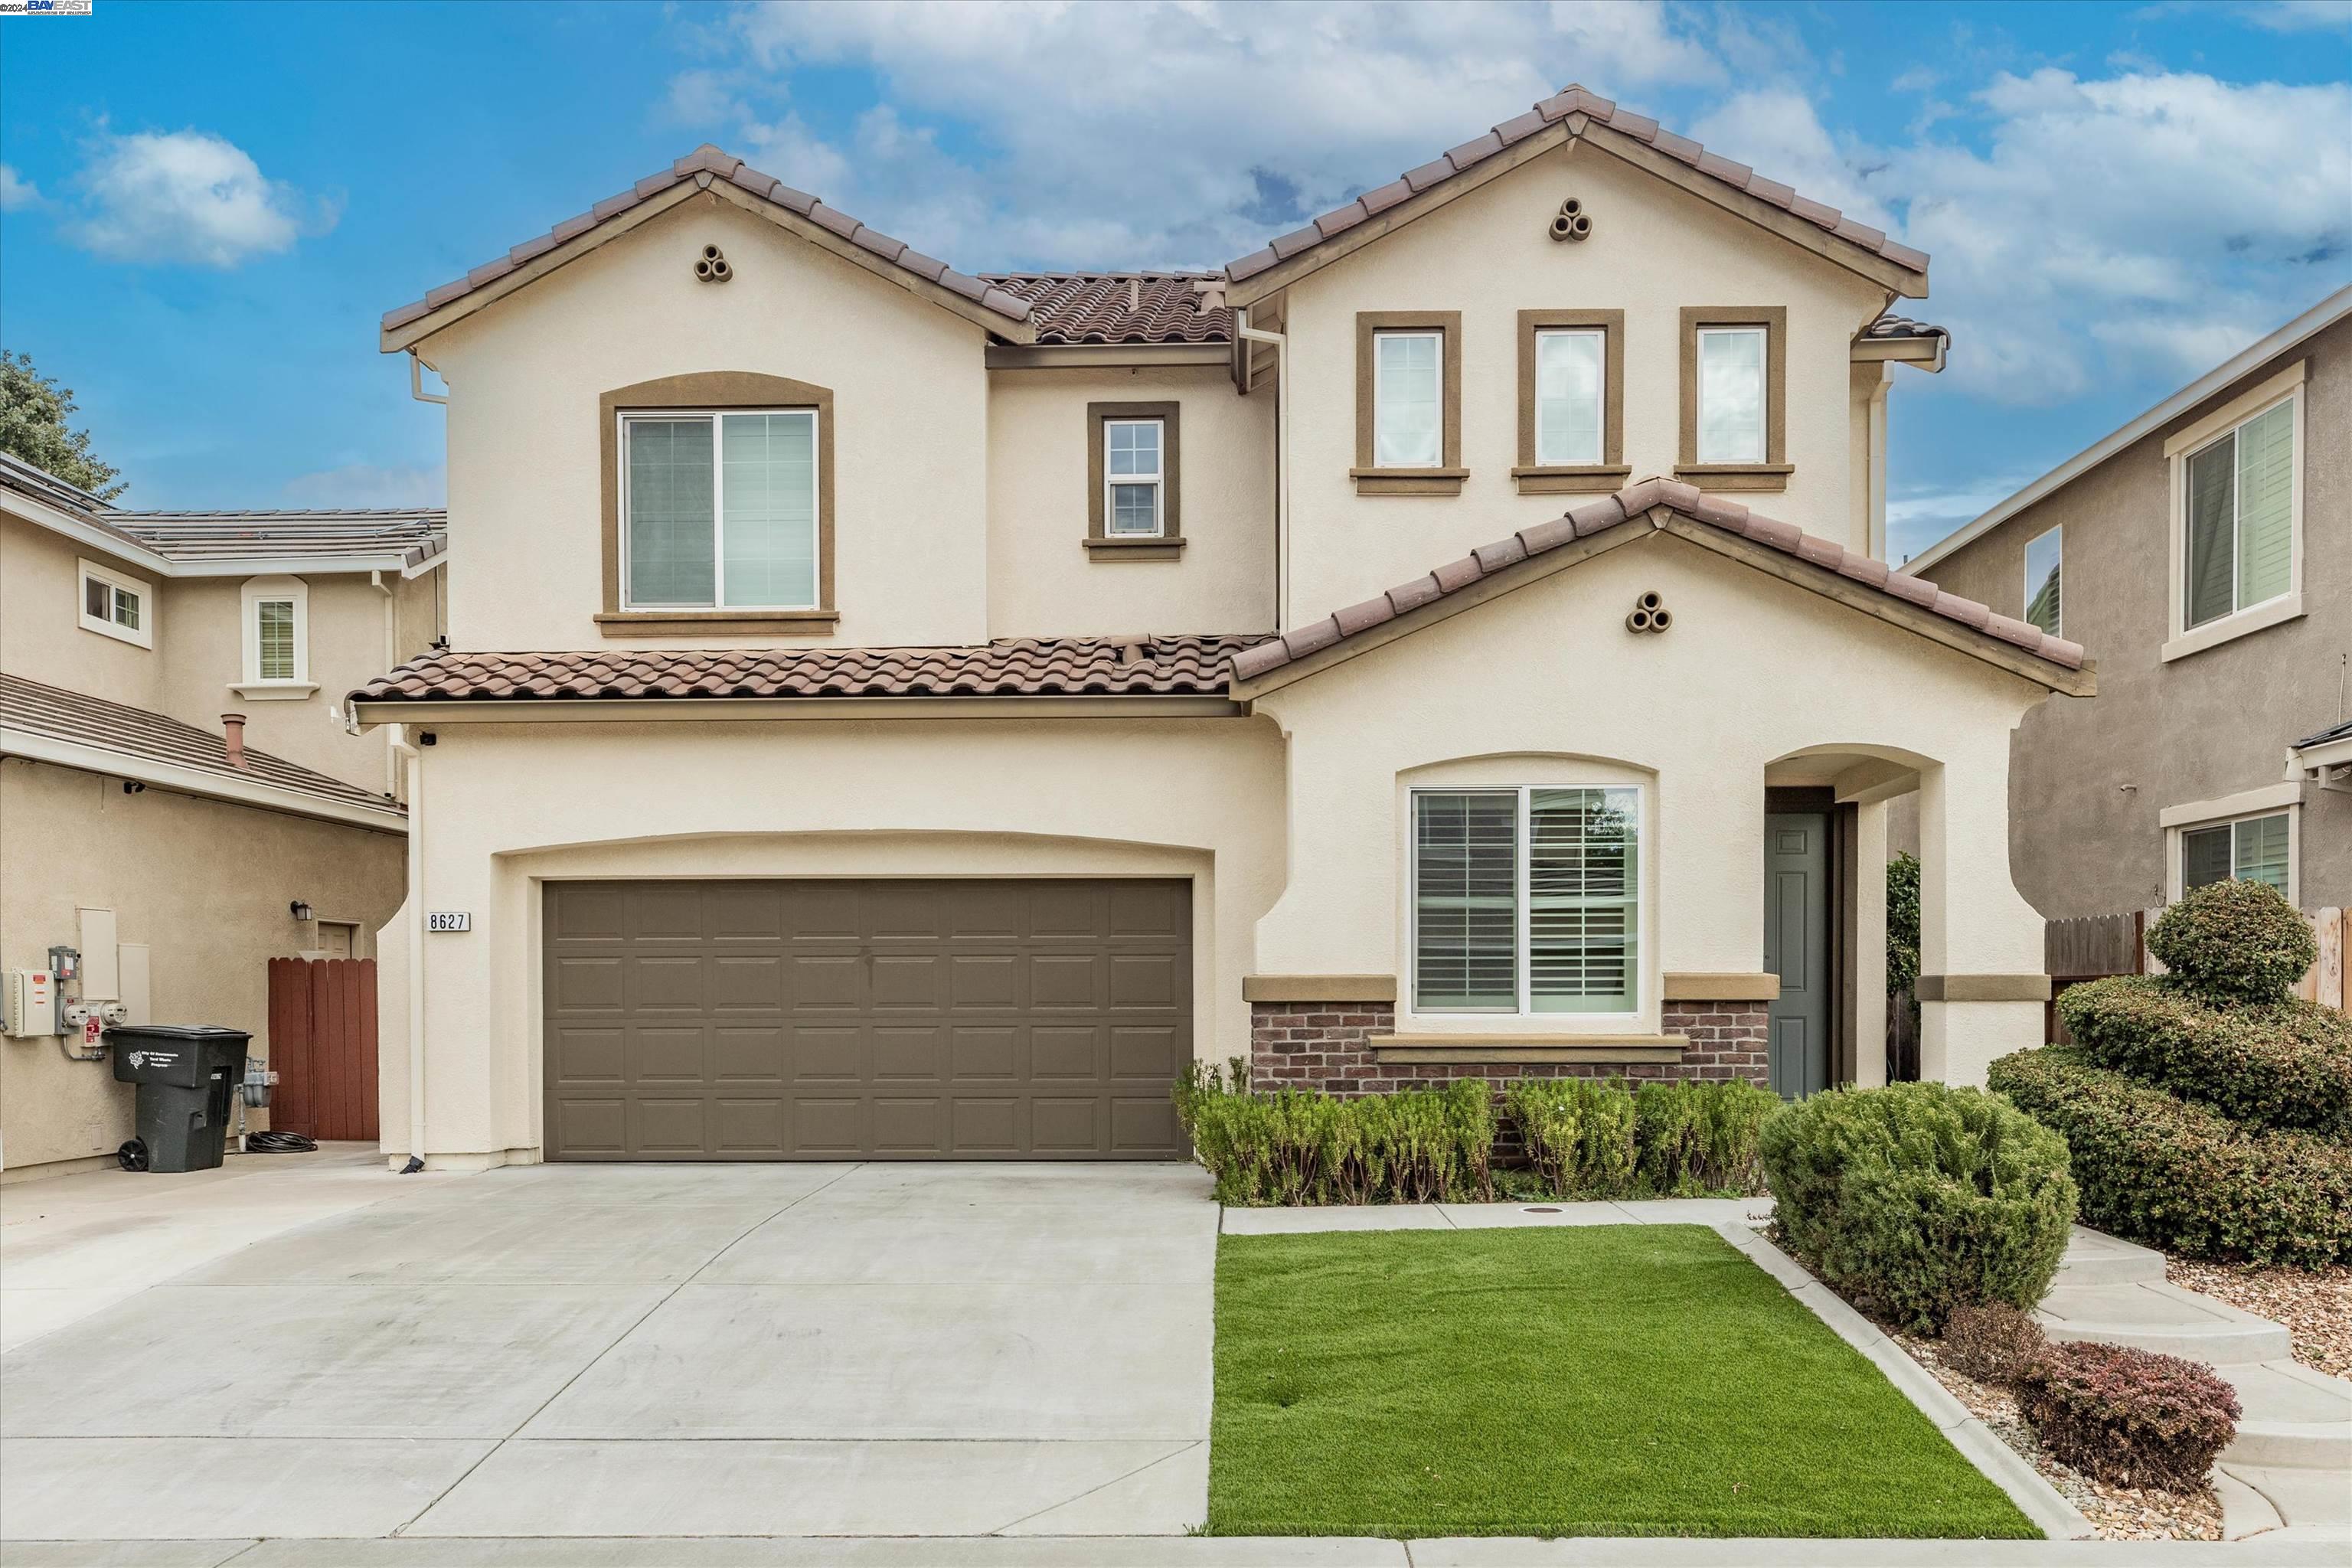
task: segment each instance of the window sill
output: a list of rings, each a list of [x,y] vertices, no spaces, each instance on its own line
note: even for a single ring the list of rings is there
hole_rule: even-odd
[[[152,637],[118,626],[110,622],[101,622],[84,616],[79,622],[80,629],[148,650],[152,651]]]
[[[1186,542],[1182,536],[1088,536],[1083,542],[1090,557],[1097,561],[1142,562],[1180,560]]]
[[[736,635],[778,634],[816,636],[828,635],[837,624],[840,615],[834,609],[762,611],[722,610],[635,611],[598,613],[593,618],[605,637],[665,636],[684,632]]]
[[[1793,472],[1793,465],[1785,463],[1759,464],[1681,464],[1674,469],[1674,478],[1695,485],[1704,492],[1759,492],[1785,490],[1788,479]]]
[[[1415,469],[1350,468],[1349,474],[1360,496],[1458,496],[1470,470],[1456,468]]]
[[[2160,661],[2169,662],[2300,617],[2305,614],[2299,591],[2283,596],[2182,633],[2162,645]]]
[[[1611,492],[1620,488],[1632,472],[1629,465],[1576,465],[1569,466],[1516,466],[1511,471],[1520,495],[1595,494]]]
[[[1575,1035],[1495,1032],[1480,1034],[1374,1034],[1366,1038],[1376,1062],[1423,1065],[1443,1063],[1496,1064],[1527,1063],[1581,1063],[1603,1065],[1673,1064],[1680,1061],[1688,1044],[1688,1037],[1677,1034]]]
[[[232,684],[228,689],[241,699],[253,701],[301,700],[311,697],[320,689],[316,683],[299,681],[278,681],[274,680]]]

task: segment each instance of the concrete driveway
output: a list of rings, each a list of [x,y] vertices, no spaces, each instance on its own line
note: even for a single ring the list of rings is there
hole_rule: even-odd
[[[233,1184],[284,1184],[280,1222],[259,1239],[207,1219],[203,1187],[137,1187],[170,1178],[93,1175],[0,1189],[0,1269],[15,1344],[0,1361],[0,1531],[12,1540],[226,1537],[1134,1534],[1180,1532],[1205,1518],[1216,1209],[1201,1172],[1176,1165],[536,1166],[458,1177],[399,1178],[345,1161],[323,1217],[302,1208],[305,1170],[262,1171]],[[65,1182],[104,1194],[120,1211],[95,1223],[66,1198]],[[140,1223],[159,1204],[209,1241]],[[65,1227],[32,1224],[37,1206],[68,1210]],[[43,1301],[41,1290],[100,1294]]]

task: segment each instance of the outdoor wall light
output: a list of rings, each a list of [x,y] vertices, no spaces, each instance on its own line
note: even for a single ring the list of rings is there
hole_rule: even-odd
[[[296,899],[289,903],[289,913],[296,921],[309,921],[314,918],[314,910],[308,902]]]

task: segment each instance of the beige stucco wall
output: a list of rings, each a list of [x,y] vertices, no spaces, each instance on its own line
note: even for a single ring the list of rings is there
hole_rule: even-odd
[[[608,645],[592,617],[602,606],[601,394],[651,379],[696,372],[742,371],[797,379],[834,392],[837,628],[793,642],[874,646],[982,641],[987,635],[987,384],[982,328],[705,193],[432,337],[422,353],[446,379],[451,550],[450,637],[459,649],[575,649]],[[701,632],[676,637],[629,637],[628,647],[747,646],[780,639]],[[697,281],[692,265],[706,243],[723,248],[734,275],[723,285]]]
[[[1680,311],[1685,306],[1783,306],[1788,310],[1787,454],[1794,468],[1784,492],[1740,496],[1758,510],[1834,540],[1850,535],[1851,338],[1885,307],[1884,289],[1604,154],[1579,147],[1549,153],[1290,287],[1287,297],[1293,432],[1294,612],[1305,619],[1359,601],[1522,527],[1559,514],[1580,498],[1515,494],[1517,420],[1517,311],[1535,308],[1622,309],[1625,313],[1624,459],[1634,477],[1670,474],[1679,457]],[[1471,472],[1458,498],[1358,497],[1348,474],[1355,457],[1355,315],[1364,310],[1462,311],[1462,462]],[[1580,196],[1595,223],[1590,240],[1562,244],[1547,237],[1548,221],[1566,196]]]
[[[2341,321],[2267,363],[1927,570],[1937,584],[2012,616],[2022,614],[2024,547],[2052,526],[2063,524],[2064,635],[2083,644],[2100,668],[2097,698],[2052,701],[2018,730],[2006,842],[2020,887],[2041,913],[2053,919],[2109,914],[2161,904],[2170,882],[2163,810],[2280,784],[2288,745],[2346,717],[2346,660],[2352,656],[2352,321]],[[2174,508],[2164,444],[2171,436],[2300,361],[2305,362],[2302,616],[2168,662],[2161,658],[2176,587],[2168,562]],[[2352,796],[2306,786],[2301,793],[2299,893],[2305,909],[2352,905]]]
[[[0,671],[131,706],[155,709],[163,678],[164,641],[158,636],[152,650],[80,626],[79,563],[85,559],[148,587],[148,602],[160,630],[168,637],[176,607],[164,586],[153,577],[0,510]]]
[[[1226,367],[998,370],[989,376],[989,625],[993,637],[1260,630],[1273,627],[1274,523],[1274,397],[1237,397]],[[1171,561],[1140,561],[1091,553],[1085,548],[1089,515],[1089,403],[1175,402],[1179,406],[1181,558]]]
[[[112,909],[121,943],[150,946],[150,1022],[224,1025],[253,1033],[255,1054],[267,1056],[267,959],[295,953],[310,937],[288,914],[291,900],[307,900],[323,915],[377,925],[401,900],[404,839],[397,836],[187,796],[157,788],[127,796],[119,779],[8,757],[0,768],[0,969],[43,968],[50,944],[79,944],[78,908]],[[132,1131],[130,1088],[113,1082],[110,1063],[69,1061],[55,1038],[0,1038],[0,1156],[11,1174],[46,1163],[110,1154]],[[268,1126],[266,1112],[255,1112],[254,1126]]]
[[[1633,1027],[1656,1028],[1660,973],[1756,973],[1762,968],[1762,841],[1767,765],[1801,752],[1888,759],[1916,767],[1958,853],[1933,863],[1925,894],[1924,963],[1930,973],[2039,973],[2040,925],[1999,860],[1966,851],[1979,835],[2001,830],[2011,727],[2043,693],[2023,679],[1667,535],[1650,535],[1258,700],[1291,739],[1290,884],[1259,930],[1258,966],[1268,973],[1397,973],[1405,995],[1407,788],[1454,784],[1638,782],[1646,787],[1644,1006]],[[1953,1028],[1951,1076],[1975,1081],[1991,1057],[2035,1043],[2019,1018],[1973,1010]],[[1412,1024],[1425,1029],[1622,1032],[1627,1021],[1560,1015],[1521,1020],[1422,1015]],[[1636,595],[1660,591],[1675,619],[1665,635],[1630,635],[1622,621]]]
[[[423,895],[426,909],[471,910],[472,931],[424,937],[426,1153],[442,1164],[532,1157],[540,1143],[541,1057],[538,945],[542,879],[587,877],[1178,876],[1194,879],[1196,1049],[1206,1059],[1246,1051],[1247,1010],[1240,996],[1256,921],[1276,895],[1283,873],[1281,748],[1271,726],[1253,720],[1102,720],[1043,724],[1010,720],[439,725],[423,763]],[[389,931],[383,935],[382,1119],[387,1153],[405,1156],[409,1127],[404,942]]]

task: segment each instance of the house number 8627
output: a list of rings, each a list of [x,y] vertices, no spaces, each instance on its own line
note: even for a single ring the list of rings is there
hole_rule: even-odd
[[[426,915],[426,931],[433,932],[463,932],[470,931],[470,911],[428,911]]]

